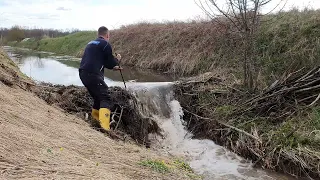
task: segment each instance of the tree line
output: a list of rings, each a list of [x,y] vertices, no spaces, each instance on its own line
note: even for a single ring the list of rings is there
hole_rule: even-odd
[[[44,37],[48,37],[52,38],[64,36],[79,31],[78,29],[64,30],[51,29],[31,28],[27,28],[21,27],[16,25],[10,28],[0,28],[0,39],[2,42],[7,41],[7,42],[14,41],[21,41],[26,38],[33,38],[38,40],[44,38]]]

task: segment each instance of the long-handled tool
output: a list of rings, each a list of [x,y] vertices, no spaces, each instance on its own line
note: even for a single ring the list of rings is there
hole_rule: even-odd
[[[123,75],[121,70],[120,68],[120,73],[125,87],[125,89],[127,89]]]
[[[123,84],[124,82],[125,89],[127,89],[123,75],[121,69],[120,69],[119,70],[122,78]],[[121,61],[119,63],[119,69],[120,67],[120,63]],[[116,55],[118,54],[116,53],[115,53]]]

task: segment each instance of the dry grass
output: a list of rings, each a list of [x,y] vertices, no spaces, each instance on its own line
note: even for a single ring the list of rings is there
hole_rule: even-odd
[[[178,22],[172,22],[165,24],[156,24],[142,23],[134,25],[126,26],[112,32],[112,42],[115,49],[117,51],[123,55],[123,63],[127,65],[137,66],[143,68],[150,68],[172,73],[183,74],[192,74],[204,72],[215,69],[215,68],[225,57],[227,53],[233,46],[226,46],[224,39],[232,39],[231,34],[228,34],[226,25],[222,25],[209,22],[192,22],[188,23]],[[233,67],[230,62],[229,67]],[[221,49],[220,47],[224,47],[226,49]]]
[[[47,103],[37,97],[32,93],[21,89],[22,85],[17,83],[19,78],[14,78],[14,74],[19,74],[16,67],[12,64],[1,54],[0,61],[3,65],[0,72],[8,78],[0,80],[0,127],[1,131],[0,136],[0,179],[189,179],[183,173],[173,172],[162,174],[137,164],[143,160],[152,159],[159,159],[168,160],[168,157],[158,155],[145,149],[129,143],[119,142],[112,140],[101,133],[89,127],[87,123],[73,115],[63,113],[61,109],[47,105]]]
[[[175,73],[182,75],[187,75],[210,71],[215,69],[218,65],[223,65],[227,68],[239,67],[236,63],[237,59],[229,53],[237,50],[235,41],[237,40],[235,34],[228,31],[228,24],[219,24],[211,22],[194,21],[189,23],[179,22],[157,23],[143,23],[122,27],[119,29],[111,31],[111,43],[115,52],[122,54],[122,64],[125,65],[159,70],[163,72]],[[83,53],[83,49],[90,39],[96,39],[96,32],[78,32],[64,37],[43,39],[39,41],[35,41],[16,43],[10,45],[25,47],[43,51],[49,51],[57,53],[73,55],[81,57]]]
[[[37,98],[32,93],[27,93],[21,90],[9,88],[5,86],[1,85],[0,92],[1,102],[0,106],[1,110],[0,115],[1,119],[0,124],[1,128],[0,141],[0,169],[3,178],[37,178],[41,179],[48,178],[67,179],[71,178],[82,179],[145,179],[160,178],[171,179],[160,174],[151,172],[140,167],[137,163],[142,159],[156,156],[145,149],[132,145],[114,141],[100,133],[92,129],[84,122],[80,119],[63,113],[59,110],[53,107],[48,106],[45,102]]]

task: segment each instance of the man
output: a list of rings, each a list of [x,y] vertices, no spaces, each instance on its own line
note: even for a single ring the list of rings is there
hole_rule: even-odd
[[[84,54],[82,58],[79,70],[79,75],[82,82],[94,100],[92,111],[92,116],[95,120],[99,121],[102,128],[108,131],[110,130],[110,117],[112,105],[111,99],[108,92],[108,87],[104,81],[104,68],[116,70],[121,70],[118,62],[122,59],[119,53],[115,59],[112,52],[112,48],[109,42],[110,35],[109,30],[103,26],[98,29],[98,38],[88,43],[85,49]]]

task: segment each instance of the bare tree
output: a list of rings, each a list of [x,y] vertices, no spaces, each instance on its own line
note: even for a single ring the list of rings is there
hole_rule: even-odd
[[[241,39],[242,55],[244,85],[251,90],[255,89],[257,73],[258,72],[256,64],[257,64],[256,51],[257,49],[255,45],[257,33],[259,27],[261,22],[261,17],[264,15],[269,14],[282,9],[286,4],[288,0],[195,0],[199,7],[214,21],[224,21],[226,20],[230,22],[233,28],[233,31],[238,33]],[[263,11],[268,8],[270,11],[263,13]],[[269,7],[265,7],[268,5]]]

